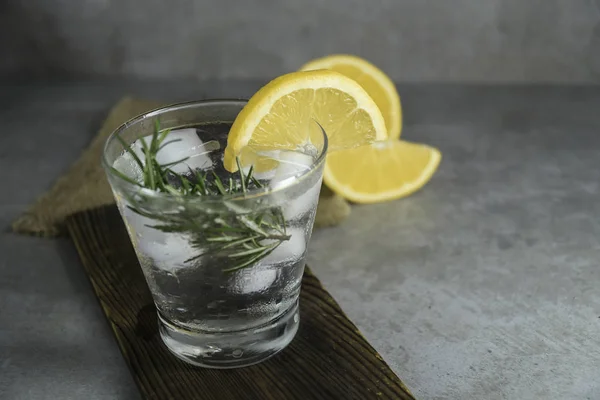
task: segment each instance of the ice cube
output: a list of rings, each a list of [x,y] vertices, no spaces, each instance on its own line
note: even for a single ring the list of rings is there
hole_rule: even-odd
[[[314,161],[313,157],[299,152],[281,152],[279,159],[280,163],[271,182],[271,187],[275,189],[287,186],[293,183],[299,175],[308,170]],[[288,220],[298,219],[307,213],[316,206],[321,186],[321,179],[316,184],[305,192],[295,198],[283,203],[283,211],[284,217]]]
[[[113,167],[130,178],[140,183],[143,179],[143,172],[141,168],[130,153],[126,152],[114,160]]]
[[[253,170],[253,176],[257,179],[261,181],[269,181],[273,179],[277,170],[276,167],[272,169],[266,170],[258,172],[257,170]],[[275,160],[279,160],[279,156],[280,152],[279,150],[271,150],[267,151],[259,151],[255,154],[262,160],[268,159]],[[245,174],[248,174],[250,169],[250,165],[243,168]]]
[[[152,227],[162,222],[142,216],[123,206],[122,211],[124,215],[127,228],[135,244],[135,248],[142,256],[151,258],[159,268],[171,270],[175,268],[186,266],[185,261],[201,253],[202,250],[191,246],[191,238],[185,235],[172,233],[166,233]]]
[[[286,220],[290,221],[302,218],[303,217],[312,210],[316,210],[317,205],[321,188],[322,179],[319,179],[312,187],[305,192],[299,195],[295,198],[283,204],[282,207],[283,214]]]
[[[273,170],[269,170],[260,172],[253,172],[253,176],[258,180],[263,182],[265,181],[269,181],[274,178],[275,170],[274,168]],[[244,169],[246,174],[249,172],[245,169]]]
[[[275,174],[270,183],[272,188],[276,189],[287,186],[294,182],[297,176],[310,169],[310,167],[314,161],[312,157],[303,153],[288,151],[281,151],[278,158],[279,164],[275,172]]]
[[[161,222],[138,214],[132,210],[126,207],[123,207],[123,212],[128,230],[134,234],[137,242],[142,242],[146,243],[151,242],[164,242],[164,233],[156,229],[152,228],[152,226],[160,224]],[[142,245],[139,250],[145,251]]]
[[[289,240],[285,241],[282,241],[280,245],[276,247],[274,251],[259,261],[259,265],[263,265],[265,266],[278,264],[299,259],[304,255],[306,248],[306,234],[303,228],[289,228],[286,233],[291,236]]]
[[[195,128],[171,130],[166,138],[164,143],[176,140],[175,142],[169,143],[159,150],[155,158],[159,164],[167,164],[189,157],[183,162],[170,167],[173,171],[180,174],[188,172],[190,168],[193,169],[209,169],[214,165],[209,155],[211,151],[219,149],[218,142],[212,141],[205,143],[198,137]],[[151,137],[146,137],[137,140],[132,146],[133,151],[140,157],[143,163],[145,159],[142,142],[142,139],[146,145],[150,145]]]
[[[177,269],[183,267],[189,266],[185,261],[200,254],[202,250],[195,248],[191,245],[191,238],[185,235],[168,233],[169,234],[163,234],[163,241],[149,241],[142,237],[138,242],[138,247],[144,254],[152,259],[158,268],[169,270]]]
[[[287,233],[291,236],[288,241],[284,241],[270,254],[259,261],[256,266],[248,269],[242,269],[235,278],[233,286],[236,293],[246,293],[257,292],[266,290],[273,285],[278,278],[280,271],[279,267],[283,263],[298,260],[303,256],[306,249],[306,238],[305,231],[300,228],[290,228]],[[267,241],[262,244],[268,244]]]
[[[270,268],[259,269],[259,267],[248,269],[242,269],[234,279],[233,290],[237,293],[249,293],[265,291],[277,280],[278,272],[276,269]]]

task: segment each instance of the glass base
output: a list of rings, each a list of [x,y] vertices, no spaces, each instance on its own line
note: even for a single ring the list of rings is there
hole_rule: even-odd
[[[222,369],[243,367],[261,362],[274,355],[286,347],[293,339],[298,329],[299,323],[299,309],[297,301],[288,311],[273,321],[260,327],[243,331],[229,332],[202,332],[185,330],[175,326],[164,319],[159,315],[159,331],[163,341],[171,353],[184,361],[197,366]]]

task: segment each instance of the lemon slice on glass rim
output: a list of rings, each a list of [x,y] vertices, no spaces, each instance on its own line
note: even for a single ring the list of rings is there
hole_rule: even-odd
[[[384,118],[376,104],[364,89],[353,80],[335,71],[323,70],[295,72],[280,76],[263,87],[251,98],[235,120],[229,132],[224,158],[224,167],[231,172],[237,171],[236,157],[242,157],[242,153],[249,149],[253,152],[280,150],[296,151],[315,141],[317,137],[322,135],[319,124],[327,134],[329,152],[356,147],[387,138],[387,133]]]

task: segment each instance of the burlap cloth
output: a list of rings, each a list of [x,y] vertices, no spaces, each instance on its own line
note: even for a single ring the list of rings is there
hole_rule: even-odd
[[[64,175],[60,177],[49,191],[44,194],[22,215],[12,224],[12,228],[15,232],[49,237],[67,234],[63,222],[67,216],[83,210],[114,203],[114,199],[100,162],[103,147],[107,138],[119,125],[132,118],[149,110],[159,107],[161,103],[129,97],[124,97],[113,107],[104,123],[90,145]],[[320,197],[315,222],[315,228],[337,225],[349,215],[350,208],[347,202],[323,186]]]

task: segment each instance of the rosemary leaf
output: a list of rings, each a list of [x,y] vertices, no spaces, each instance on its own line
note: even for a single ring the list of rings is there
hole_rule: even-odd
[[[161,133],[158,140],[160,141],[158,142],[162,144],[162,143],[170,132],[171,132],[171,129],[166,129],[161,132]],[[157,123],[158,125],[155,124],[155,130],[161,131],[160,130],[160,124],[157,120]],[[176,139],[170,142],[176,141],[180,141],[182,139]]]
[[[191,185],[188,179],[185,177],[181,175],[179,177],[185,194],[189,193],[191,189]]]
[[[160,167],[164,168],[168,168],[170,167],[181,163],[184,162],[190,158],[188,157],[186,157],[179,160],[164,164],[160,164]]]
[[[228,257],[233,258],[241,257],[250,255],[262,252],[269,247],[267,246],[263,247],[254,248],[249,250],[243,251],[237,253],[229,254]]]
[[[222,270],[226,273],[231,273],[244,268],[251,265],[257,261],[269,255],[277,246],[272,247],[274,248],[264,250],[264,251],[249,259],[233,267]]]
[[[253,231],[259,234],[260,235],[267,237],[269,233],[267,233],[258,226],[254,221],[250,220],[245,216],[241,216],[240,218],[240,222]]]
[[[221,236],[219,237],[210,237],[206,239],[209,242],[229,242],[238,238],[234,236]]]
[[[222,247],[222,249],[225,249],[240,245],[250,241],[253,241],[259,237],[260,236],[257,235],[249,237],[244,237],[240,239],[231,241],[227,244]]]
[[[161,150],[168,145],[176,142],[180,142],[182,140],[180,139],[175,139],[162,143],[161,144],[158,149],[159,152]]]
[[[221,181],[221,180],[215,172],[213,171],[212,173],[214,177],[215,181],[214,182],[218,190],[221,195],[225,195],[228,194]]]
[[[117,140],[119,141],[127,153],[129,153],[138,165],[143,171],[144,167],[144,166],[142,162],[138,156],[133,150],[130,146],[128,146],[122,138],[118,135],[116,135]]]
[[[244,173],[242,168],[241,163],[238,157],[236,157],[236,162],[240,176],[241,184],[242,188],[242,192],[245,194],[246,193],[246,189],[245,178]]]
[[[254,167],[253,164],[250,168],[246,177],[242,177],[242,180],[245,181],[245,186],[248,187],[252,180],[253,176],[252,174],[253,174]]]
[[[251,178],[253,183],[259,188],[262,188],[263,186],[254,176]]]

